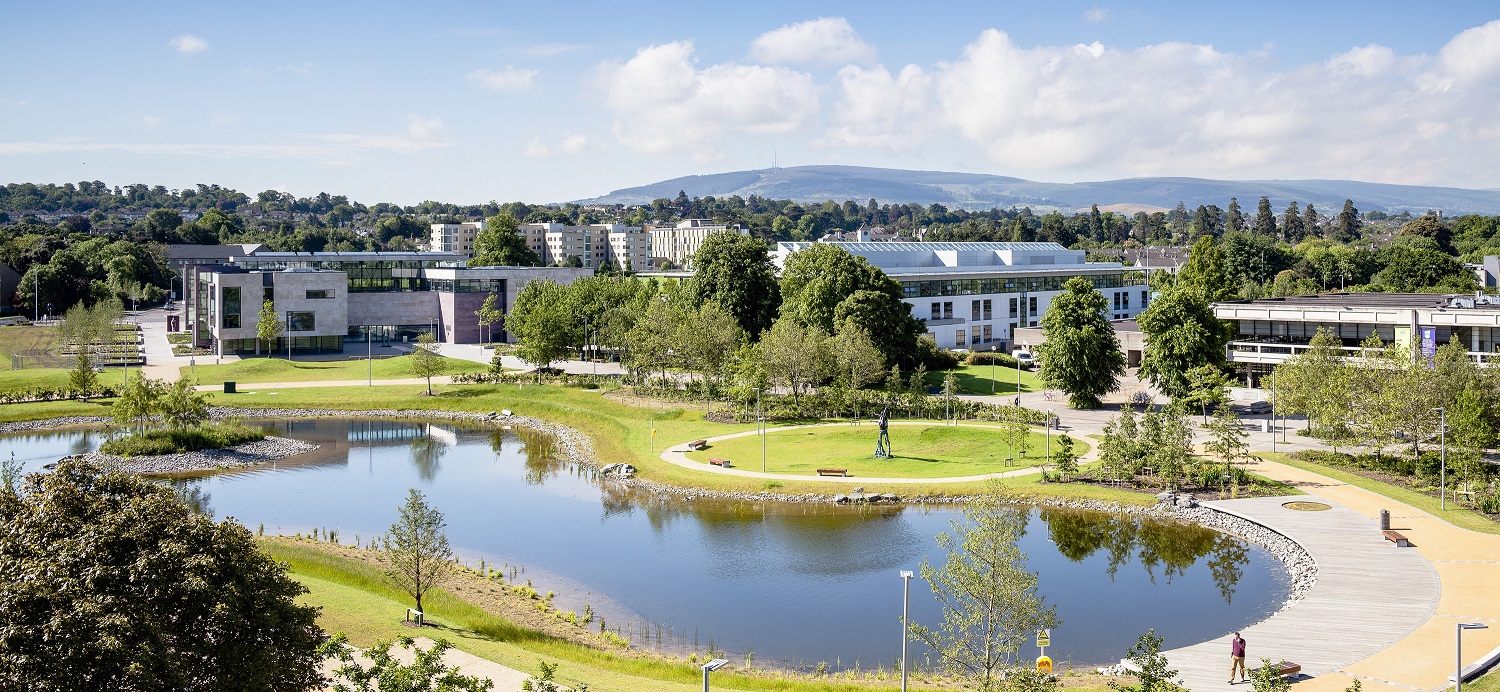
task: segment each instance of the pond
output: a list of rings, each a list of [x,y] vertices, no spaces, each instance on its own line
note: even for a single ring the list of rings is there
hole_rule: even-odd
[[[285,435],[322,444],[317,451],[262,468],[173,481],[205,511],[277,534],[335,529],[345,543],[357,536],[366,543],[389,527],[409,487],[419,488],[447,517],[449,538],[465,563],[516,567],[518,583],[530,579],[539,591],[553,590],[563,611],[590,606],[637,646],[676,652],[714,647],[741,658],[752,650],[755,662],[807,668],[825,661],[831,669],[890,667],[900,651],[901,570],[916,570],[924,558],[942,564],[934,537],[962,515],[951,507],[857,507],[666,498],[632,491],[554,456],[549,438],[527,430],[484,430],[408,421],[325,420],[265,423]],[[1061,663],[1098,664],[1118,661],[1140,633],[1154,627],[1169,648],[1202,641],[1264,619],[1279,608],[1289,589],[1284,569],[1268,551],[1206,529],[1085,511],[1044,509],[1030,511],[1022,544],[1049,604],[1055,604],[1063,625],[1054,630],[1048,654]],[[97,448],[101,434],[75,431],[10,436],[0,454],[11,451],[33,471],[61,456]],[[941,614],[920,577],[911,583],[912,620],[935,625]],[[924,665],[926,653],[914,647],[914,665]]]

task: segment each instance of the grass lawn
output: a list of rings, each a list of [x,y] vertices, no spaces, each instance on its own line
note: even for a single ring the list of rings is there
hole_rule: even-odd
[[[1293,458],[1284,453],[1265,453],[1257,452],[1256,456],[1320,474],[1390,498],[1428,512],[1458,527],[1490,534],[1500,534],[1500,523],[1469,509],[1457,508],[1456,504],[1450,502],[1450,510],[1441,510],[1439,499],[1416,491],[1371,479],[1342,469],[1313,463]]]
[[[694,664],[655,657],[639,656],[582,645],[523,628],[447,590],[438,589],[424,596],[424,607],[430,626],[419,634],[449,640],[456,648],[525,672],[536,672],[538,659],[561,663],[558,681],[567,686],[581,681],[597,692],[628,692],[644,689],[689,692],[701,689],[701,672]],[[289,539],[260,539],[261,549],[289,566],[292,576],[310,589],[299,601],[321,607],[318,623],[328,632],[343,631],[354,645],[367,646],[376,641],[418,633],[401,624],[409,601],[405,595],[390,585],[374,565],[331,554]],[[783,690],[789,692],[829,692],[897,689],[892,682],[861,684],[791,677],[774,673],[740,674],[731,666],[714,674],[714,689],[751,690]]]
[[[28,354],[37,353],[52,353],[60,345],[60,341],[57,328],[52,326],[0,326],[0,352],[6,355],[18,353]]]
[[[754,429],[753,423],[735,424],[703,421],[703,412],[670,407],[629,406],[604,397],[599,391],[549,385],[518,385],[435,385],[435,397],[422,396],[423,387],[416,385],[379,385],[376,397],[338,387],[316,387],[234,394],[211,393],[211,404],[259,408],[304,407],[351,411],[380,408],[486,412],[504,409],[570,426],[590,436],[599,463],[628,462],[638,467],[640,477],[674,485],[740,492],[757,492],[771,488],[784,493],[828,493],[846,491],[838,485],[815,481],[767,480],[705,473],[661,461],[659,454],[667,445]],[[1147,506],[1155,501],[1149,494],[1070,484],[1041,484],[1036,474],[1001,480],[1001,490],[1017,496],[1045,495],[1092,498]],[[941,484],[921,487],[923,495],[971,495],[988,487],[987,482]],[[853,477],[849,482],[865,485],[867,492],[911,493],[912,485],[865,484]],[[653,416],[657,435],[654,453],[649,432]],[[867,442],[873,448],[873,435]]]
[[[975,395],[989,395],[993,391],[995,395],[1013,395],[1017,393],[1017,369],[995,365],[961,365],[951,370],[928,372],[925,381],[929,386],[941,387],[945,374],[951,372],[955,374],[956,388],[955,393]],[[1020,392],[1033,392],[1045,389],[1034,371],[1020,370]]]
[[[0,392],[6,393],[40,387],[51,388],[64,388],[68,386],[71,370],[64,368],[31,368],[22,370],[0,370]],[[110,367],[98,373],[98,382],[104,386],[120,386],[124,381],[124,368]],[[9,363],[0,364],[0,367],[8,367]],[[131,367],[131,371],[136,372],[138,368]]]
[[[373,367],[365,360],[307,361],[288,361],[283,357],[248,358],[232,363],[217,365],[197,365],[194,371],[199,384],[218,384],[228,380],[239,383],[356,380],[366,379],[368,370],[373,369],[373,378],[379,380],[414,378],[408,355],[372,361]],[[447,361],[448,369],[444,374],[450,375],[459,373],[489,371],[489,365],[450,357]],[[190,369],[185,365],[181,370],[185,375]]]
[[[1465,684],[1465,689],[1475,692],[1500,692],[1500,671],[1493,671],[1473,681]]]
[[[875,425],[848,426],[822,426],[770,432],[766,437],[766,471],[776,473],[814,475],[817,468],[848,468],[852,477],[936,478],[994,473],[1046,463],[1046,435],[1034,432],[1028,436],[1028,451],[1017,464],[1007,465],[1004,460],[1012,454],[995,427],[897,424],[888,427],[894,458],[877,460],[873,455],[878,429]],[[761,442],[759,436],[751,435],[712,443],[706,451],[688,453],[688,458],[705,463],[710,457],[725,458],[746,469],[760,470]],[[1087,444],[1075,442],[1075,453],[1087,452]]]

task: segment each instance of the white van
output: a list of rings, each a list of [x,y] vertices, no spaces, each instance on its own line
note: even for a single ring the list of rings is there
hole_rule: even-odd
[[[1029,368],[1035,365],[1035,361],[1031,352],[1026,349],[1016,349],[1011,352],[1012,357],[1016,359],[1021,366]]]

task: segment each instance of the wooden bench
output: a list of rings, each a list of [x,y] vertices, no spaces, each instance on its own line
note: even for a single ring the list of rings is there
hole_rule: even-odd
[[[730,460],[719,458],[711,458],[707,461],[710,465],[719,466],[725,468],[729,468],[733,466]]]
[[[707,448],[708,445],[706,439],[700,439],[689,442],[687,445],[688,449],[694,451],[700,451]]]
[[[1384,530],[1383,533],[1385,539],[1394,542],[1399,547],[1409,547],[1409,540],[1402,534],[1393,530]]]
[[[1273,663],[1269,666],[1274,673],[1279,676],[1285,678],[1299,675],[1301,671],[1300,664],[1284,661],[1277,663]]]
[[[849,475],[847,469],[843,468],[819,468],[815,470],[818,476],[837,476],[846,477]]]

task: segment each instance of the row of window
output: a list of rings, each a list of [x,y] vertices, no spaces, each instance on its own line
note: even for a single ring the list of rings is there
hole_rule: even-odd
[[[902,282],[903,296],[909,298],[1030,292],[1061,291],[1064,283],[1074,277],[1069,275],[1026,277],[995,277],[991,278],[912,281]],[[1146,284],[1143,272],[1126,272],[1121,274],[1085,276],[1099,290]]]

